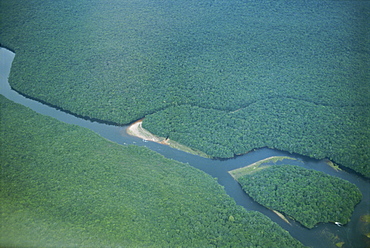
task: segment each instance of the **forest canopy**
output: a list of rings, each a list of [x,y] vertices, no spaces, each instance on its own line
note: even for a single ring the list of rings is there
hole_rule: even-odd
[[[99,0],[65,1],[41,1],[2,0],[0,9],[1,23],[0,44],[16,52],[9,81],[12,87],[23,94],[81,116],[119,124],[127,124],[152,114],[145,125],[154,133],[161,128],[159,122],[153,122],[155,113],[167,124],[173,122],[172,139],[181,142],[192,143],[194,147],[216,157],[229,157],[266,146],[303,154],[317,158],[329,158],[366,176],[370,176],[369,102],[370,90],[370,43],[368,28],[370,21],[370,3],[366,1],[200,1],[196,0],[176,1],[114,0],[107,4]],[[181,129],[175,118],[181,118],[185,127],[192,127],[193,115],[198,115],[200,111],[210,121],[205,125],[199,125],[195,134]],[[188,109],[188,118],[178,117],[180,109]],[[236,132],[236,137],[225,137]]]
[[[239,110],[230,112],[216,110],[212,110],[186,105],[168,108],[147,116],[143,122],[143,127],[151,132],[160,136],[169,138],[218,158],[227,158],[248,152],[256,148],[267,147],[304,155],[319,159],[327,158],[352,169],[370,178],[370,164],[369,160],[370,148],[370,108],[360,107],[340,107],[324,106],[301,100],[273,98],[257,102]]]
[[[317,223],[334,222],[338,222],[342,224],[348,223],[356,205],[361,201],[362,195],[360,191],[354,184],[339,178],[327,175],[325,173],[307,169],[291,165],[274,165],[255,172],[238,178],[238,182],[242,185],[243,189],[255,200],[261,204],[271,209],[284,213],[309,228],[313,228]]]
[[[247,211],[232,200],[214,178],[188,165],[168,159],[146,148],[135,146],[123,146],[113,143],[86,129],[60,122],[52,118],[37,114],[26,107],[13,103],[0,95],[0,136],[1,150],[0,199],[1,203],[0,246],[5,247],[249,247],[304,247],[301,243],[291,237],[288,232],[259,212]]]

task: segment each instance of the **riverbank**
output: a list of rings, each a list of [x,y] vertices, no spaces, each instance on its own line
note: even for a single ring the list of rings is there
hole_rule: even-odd
[[[157,136],[151,133],[147,130],[142,127],[142,125],[143,119],[140,119],[129,126],[126,130],[127,134],[140,138],[146,141],[150,141],[158,143],[169,146],[176,149],[192,154],[207,158],[211,158],[209,156],[203,152],[191,148],[174,141],[167,138]]]

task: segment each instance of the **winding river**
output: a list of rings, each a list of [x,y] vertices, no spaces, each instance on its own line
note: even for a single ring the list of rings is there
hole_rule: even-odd
[[[8,78],[12,62],[15,56],[12,52],[0,47],[0,93],[7,98],[12,101],[26,106],[40,114],[47,115],[66,123],[77,125],[87,128],[114,142],[124,145],[133,144],[146,147],[161,154],[166,157],[172,159],[188,164],[205,172],[218,179],[219,184],[223,185],[228,195],[247,210],[254,210],[263,213],[286,230],[295,238],[302,242],[304,245],[312,247],[326,247],[324,248],[337,247],[334,243],[341,242],[345,242],[344,247],[366,247],[364,235],[361,234],[362,224],[359,217],[370,212],[370,182],[362,177],[342,171],[336,171],[324,162],[306,157],[281,151],[263,148],[235,158],[226,160],[213,160],[186,153],[175,149],[165,145],[147,141],[128,135],[125,130],[128,126],[116,126],[108,125],[83,119],[77,117],[25,97],[12,90],[8,83]],[[363,194],[363,199],[356,207],[350,222],[347,225],[340,227],[334,224],[320,224],[310,230],[291,220],[292,225],[289,225],[274,213],[254,201],[244,192],[236,181],[229,175],[229,171],[258,161],[271,156],[289,156],[297,159],[296,161],[290,160],[286,160],[277,163],[284,163],[298,165],[307,168],[325,172],[330,175],[342,178],[356,184]]]

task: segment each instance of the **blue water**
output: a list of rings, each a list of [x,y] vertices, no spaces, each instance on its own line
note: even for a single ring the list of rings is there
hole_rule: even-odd
[[[83,119],[77,117],[30,99],[24,97],[11,89],[8,83],[8,77],[15,54],[5,49],[0,49],[0,88],[1,94],[10,100],[28,107],[38,113],[52,117],[66,123],[76,125],[87,128],[114,142],[124,145],[133,144],[146,147],[161,154],[166,157],[172,159],[188,164],[205,172],[218,179],[218,182],[224,187],[227,194],[235,200],[240,205],[249,210],[255,210],[264,214],[289,232],[292,236],[300,241],[305,245],[312,247],[326,247],[324,248],[336,247],[333,241],[333,237],[338,236],[341,241],[345,242],[345,247],[366,247],[364,239],[360,232],[360,216],[366,214],[370,214],[370,196],[368,190],[370,185],[369,181],[362,178],[354,174],[350,174],[343,171],[337,172],[322,161],[312,159],[302,156],[280,151],[263,148],[235,158],[226,160],[213,160],[197,156],[180,151],[167,146],[151,142],[148,142],[138,138],[130,136],[125,131],[128,126],[118,126],[108,125]],[[281,163],[298,165],[307,168],[322,171],[330,175],[342,178],[356,184],[363,194],[363,200],[356,207],[350,223],[345,226],[339,227],[333,224],[320,224],[316,227],[310,230],[293,221],[291,225],[287,224],[271,211],[260,205],[254,201],[243,191],[239,185],[228,173],[228,171],[250,164],[262,159],[272,156],[288,156],[298,159],[296,161],[286,160]]]

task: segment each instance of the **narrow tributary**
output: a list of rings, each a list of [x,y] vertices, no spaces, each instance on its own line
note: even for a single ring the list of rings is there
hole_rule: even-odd
[[[344,242],[346,247],[365,247],[365,238],[361,233],[362,223],[359,221],[361,216],[370,212],[370,195],[368,191],[370,188],[369,180],[366,180],[359,176],[342,171],[337,172],[332,168],[328,166],[325,162],[286,152],[264,148],[260,149],[232,159],[224,160],[215,160],[204,158],[177,150],[168,146],[143,140],[129,135],[125,132],[127,126],[114,126],[86,120],[56,109],[25,97],[12,90],[8,83],[8,78],[12,62],[15,56],[11,51],[1,48],[0,51],[0,93],[10,100],[28,107],[38,113],[52,117],[66,123],[77,125],[87,128],[99,134],[103,137],[119,144],[125,145],[132,144],[146,147],[161,154],[165,157],[186,163],[207,173],[218,180],[229,196],[233,198],[238,204],[249,210],[253,210],[261,212],[277,223],[305,245],[311,247],[326,247],[324,248],[337,247],[334,243]],[[292,225],[289,225],[274,213],[254,201],[244,192],[236,181],[229,175],[229,171],[258,161],[271,156],[289,156],[297,159],[296,161],[286,160],[277,163],[282,165],[282,163],[298,165],[307,168],[322,171],[328,174],[342,178],[351,182],[357,185],[363,194],[363,200],[356,207],[350,223],[344,226],[340,227],[333,224],[320,224],[310,230],[303,227],[298,223],[291,221]]]

